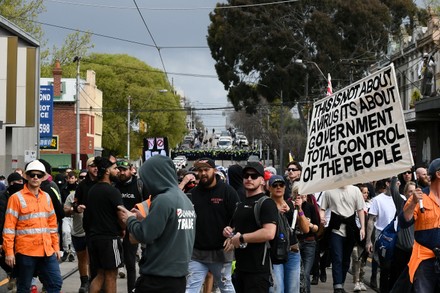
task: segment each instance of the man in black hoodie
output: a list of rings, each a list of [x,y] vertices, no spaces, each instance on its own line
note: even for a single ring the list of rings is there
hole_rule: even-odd
[[[119,207],[122,215],[122,220],[127,223],[127,229],[134,238],[141,243],[146,244],[142,259],[139,264],[140,268],[140,276],[136,283],[136,292],[166,292],[181,293],[185,292],[186,278],[188,271],[188,264],[190,260],[194,244],[196,219],[194,209],[190,200],[178,187],[177,175],[173,161],[169,157],[157,155],[147,160],[140,168],[138,172],[143,183],[153,198],[147,217],[140,221],[142,215],[128,211],[125,207]]]
[[[201,287],[206,275],[209,270],[213,275],[215,281],[222,292],[235,292],[231,280],[231,268],[234,255],[232,251],[226,253],[223,249],[223,244],[226,238],[222,234],[222,229],[230,223],[235,210],[238,199],[237,193],[233,188],[222,181],[216,174],[215,164],[213,160],[209,158],[201,158],[194,165],[198,172],[199,184],[191,190],[192,200],[197,217],[195,244],[189,268],[190,273],[187,279],[187,285],[186,292],[200,292]]]

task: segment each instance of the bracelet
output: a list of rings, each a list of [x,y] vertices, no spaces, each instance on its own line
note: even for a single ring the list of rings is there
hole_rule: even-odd
[[[304,216],[304,212],[302,211],[301,211],[297,214],[300,216]]]

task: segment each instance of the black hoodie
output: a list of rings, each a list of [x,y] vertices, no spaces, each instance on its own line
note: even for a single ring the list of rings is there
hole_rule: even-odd
[[[188,275],[188,265],[191,258],[195,236],[195,212],[191,202],[188,198],[178,187],[177,176],[173,161],[169,157],[157,155],[147,160],[140,168],[138,172],[143,183],[151,194],[153,198],[148,215],[141,223],[134,217],[130,217],[127,221],[127,227],[129,232],[141,243],[146,245],[140,265],[140,273],[144,275],[149,275],[169,277],[182,277]]]

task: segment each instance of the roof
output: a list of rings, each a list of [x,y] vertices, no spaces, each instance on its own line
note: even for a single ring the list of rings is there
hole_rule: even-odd
[[[20,28],[2,16],[0,14],[0,28],[2,28],[7,31],[11,33],[11,35],[15,35],[19,37],[21,39],[27,42],[36,47],[40,46],[38,41],[30,35]]]

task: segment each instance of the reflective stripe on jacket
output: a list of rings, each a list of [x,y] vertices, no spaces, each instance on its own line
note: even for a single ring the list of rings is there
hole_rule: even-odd
[[[6,256],[10,256],[18,253],[29,256],[51,256],[54,252],[59,251],[59,241],[57,231],[57,225],[56,216],[50,196],[40,189],[37,197],[30,192],[26,184],[22,190],[14,194],[9,198],[7,208],[3,233],[3,246]]]

